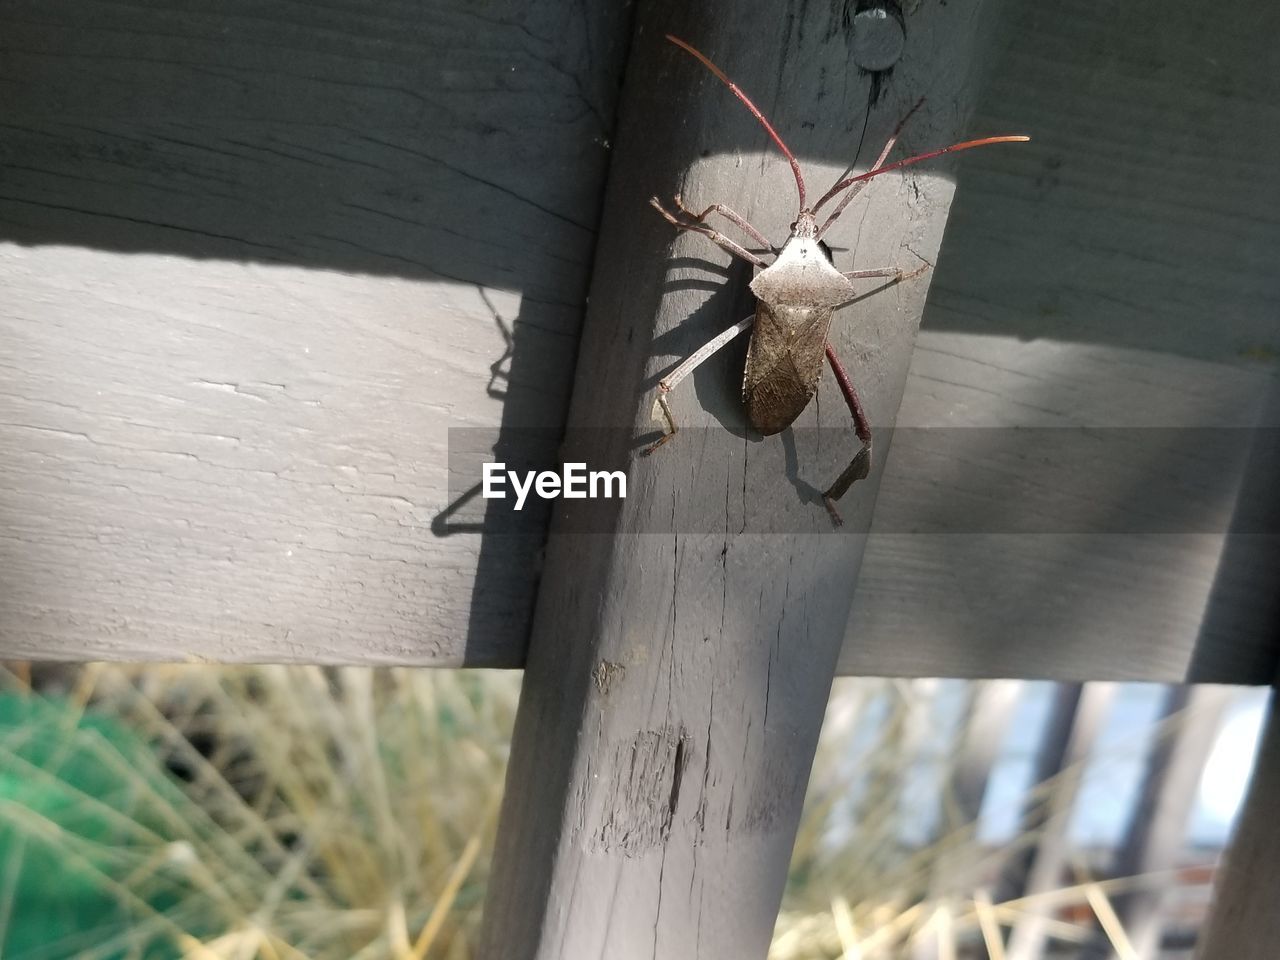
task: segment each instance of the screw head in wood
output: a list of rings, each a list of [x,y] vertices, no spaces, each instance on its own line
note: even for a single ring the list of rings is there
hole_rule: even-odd
[[[853,34],[852,55],[855,62],[860,68],[870,72],[879,72],[890,69],[901,58],[905,45],[905,24],[899,5],[891,0],[864,0],[859,6],[853,17],[852,30]]]

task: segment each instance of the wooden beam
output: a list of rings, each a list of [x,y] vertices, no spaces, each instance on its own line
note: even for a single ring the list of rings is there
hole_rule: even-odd
[[[550,437],[563,428],[630,14],[618,3],[573,8],[555,0],[397,4],[298,4],[277,0],[202,8],[82,0],[22,1],[1,6],[3,148],[0,152],[0,514],[0,656],[17,658],[520,665],[546,527],[490,545],[449,521],[448,427],[510,436],[514,445]]]
[[[448,477],[451,426],[491,443],[500,430],[515,460],[562,430],[629,23],[629,7],[594,3],[581,13],[550,0],[487,6],[482,17],[463,0],[390,12],[266,1],[210,16],[85,0],[8,3],[0,164],[0,338],[12,349],[9,383],[0,399],[0,656],[522,666],[545,531],[483,537],[470,521],[483,512],[471,472]],[[938,84],[914,82],[927,16],[909,12],[907,54],[887,82],[861,149],[863,163],[912,87],[932,98],[908,129],[907,146],[923,149],[955,134],[1027,129],[1038,139],[1025,147],[964,155],[965,189],[939,262],[922,349],[915,352],[839,671],[850,674],[1269,683],[1278,657],[1277,609],[1264,577],[1277,558],[1276,536],[1253,543],[1204,531],[1176,535],[973,533],[972,519],[1061,495],[1063,470],[1013,451],[978,460],[937,426],[1280,426],[1280,417],[1252,419],[1277,365],[1267,337],[1278,305],[1268,266],[1280,256],[1278,181],[1266,175],[1277,120],[1260,106],[1280,93],[1266,41],[1280,9],[1259,5],[1206,31],[1193,0],[1125,6],[1125,29],[1084,2],[1018,6],[975,122],[938,121]],[[797,147],[842,167],[859,141],[866,80],[851,74],[835,94],[791,61],[788,117],[774,116]],[[1133,491],[1144,512],[1155,502],[1230,509],[1235,490],[1276,485],[1280,473],[1211,462],[1179,445],[1157,452]],[[838,322],[839,342],[863,391],[883,391],[872,418],[889,423],[896,389],[891,368],[911,325],[885,319],[885,296],[914,317],[920,287],[881,294]],[[917,167],[872,189],[869,217],[854,211],[834,238],[864,265],[902,253],[885,220],[903,213],[922,234],[910,248],[927,254],[939,219],[896,190],[901,184],[945,186]],[[746,455],[762,475],[779,468],[794,487],[752,494],[794,529],[792,493],[825,485],[833,461],[753,444]],[[736,414],[729,357],[687,382],[676,408],[714,410],[717,429]],[[669,366],[724,318],[739,312],[721,293],[657,349]],[[871,63],[893,54],[897,23],[872,19],[867,32],[845,36],[850,56]],[[1091,462],[1088,501],[1116,510],[1135,471]],[[744,112],[721,127],[718,148],[746,157],[765,143]],[[777,208],[748,202],[785,228],[790,184],[775,155],[767,163]],[[1153,500],[1151,477],[1180,475],[1190,500]],[[633,172],[647,194],[675,189],[652,167]],[[672,284],[714,286],[725,278],[692,268]],[[1244,201],[1222,169],[1249,171],[1253,193]],[[1177,50],[1183,70],[1149,74],[1148,65]],[[811,14],[789,18],[782,39],[809,29]],[[837,423],[841,402],[828,385],[822,401]],[[681,122],[674,101],[652,127]]]
[[[670,399],[685,429],[655,456],[636,460],[637,435],[654,435],[653,388],[662,372],[751,309],[726,281],[728,256],[699,235],[677,237],[646,201],[680,191],[692,206],[723,201],[780,241],[797,212],[789,167],[726,89],[662,35],[673,32],[703,49],[761,105],[801,159],[813,191],[821,191],[852,161],[874,85],[882,94],[868,121],[860,159],[865,165],[912,102],[930,96],[906,138],[914,149],[942,145],[973,133],[967,122],[983,46],[993,28],[992,5],[922,5],[906,17],[907,49],[891,76],[877,83],[850,64],[847,28],[839,11],[762,2],[648,3],[639,6],[570,417],[570,433],[601,427],[573,458],[591,463],[632,462],[629,497],[582,519],[574,512],[557,515],[549,543],[514,741],[481,951],[486,958],[759,958],[767,952],[851,596],[878,473],[844,500],[845,530],[835,534],[816,496],[852,454],[848,414],[830,377],[798,426],[808,430],[757,441],[745,436],[737,390],[742,367],[713,361]],[[864,206],[829,236],[841,268],[919,264],[939,243],[953,187],[945,167],[918,167],[874,181]],[[846,354],[874,426],[889,426],[896,410],[928,274],[840,313],[831,340]]]
[[[897,423],[899,429],[886,471],[841,664],[844,673],[1270,684],[1280,652],[1280,618],[1266,576],[1274,572],[1280,537],[1255,546],[1270,562],[1228,562],[1242,546],[1222,521],[1251,482],[1275,490],[1280,472],[1202,456],[1231,433],[1262,425],[1274,450],[1280,415],[1263,407],[1280,370],[1275,331],[1280,299],[1273,265],[1280,260],[1280,186],[1271,159],[1280,136],[1280,72],[1272,68],[1272,39],[1280,29],[1280,6],[1255,0],[1208,18],[1198,0],[1138,0],[1104,15],[1094,0],[1012,5],[1007,19],[1010,35],[977,111],[982,129],[1026,126],[1036,139],[1024,150],[978,152],[967,163]],[[1082,523],[1028,530],[1009,529],[1013,517],[1044,519],[1065,508]],[[1206,632],[1206,603],[1212,620],[1217,593],[1231,594],[1229,622]],[[1027,442],[1055,433],[1072,441],[1070,461],[1055,460],[1055,444]],[[1134,519],[1166,523],[1165,532],[1142,533]]]

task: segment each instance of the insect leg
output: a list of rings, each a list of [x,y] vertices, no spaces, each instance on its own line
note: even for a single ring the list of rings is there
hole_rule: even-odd
[[[862,446],[849,465],[823,495],[823,501],[834,523],[838,526],[843,522],[835,506],[835,501],[843,497],[853,483],[868,476],[870,471],[872,451],[872,432],[860,400],[847,372],[836,355],[831,345],[827,342],[825,349],[827,359],[851,412],[856,432]]]
[[[701,364],[752,325],[755,319],[754,314],[727,329],[697,350],[658,383],[657,392],[652,416],[655,420],[662,419],[668,429],[661,438],[644,449],[642,455],[648,456],[673,437],[679,430],[666,399],[666,395]]]
[[[909,273],[905,273],[901,268],[892,267],[876,268],[846,272],[842,275],[851,280],[884,277],[892,277],[896,283],[913,278],[928,269],[930,264],[926,263]]]
[[[922,97],[898,123],[882,150],[871,170],[876,170],[884,165],[897,142],[903,128],[909,119],[924,102]],[[864,180],[855,183],[838,204],[817,232],[820,239],[853,199],[859,195],[864,186],[869,181]],[[820,201],[815,209],[820,206],[829,196]]]
[[[765,249],[776,250],[766,237],[743,217],[723,204],[715,203],[710,205],[700,213],[695,213],[684,205],[681,194],[676,194],[673,199],[678,210],[695,222],[702,223],[710,213],[715,212],[729,220],[740,228]]]
[[[651,198],[650,203],[666,220],[679,229],[701,233],[731,253],[761,268],[767,268],[768,264],[758,256],[745,249],[739,244],[702,223],[686,222],[679,219],[665,209],[656,198]]]

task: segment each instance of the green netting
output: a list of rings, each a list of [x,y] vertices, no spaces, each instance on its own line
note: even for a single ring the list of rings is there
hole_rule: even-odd
[[[0,694],[0,954],[7,960],[38,960],[71,956],[102,959],[179,957],[172,918],[165,916],[191,888],[185,877],[190,865],[181,814],[185,801],[147,746],[111,719],[86,714],[74,705],[33,696]]]

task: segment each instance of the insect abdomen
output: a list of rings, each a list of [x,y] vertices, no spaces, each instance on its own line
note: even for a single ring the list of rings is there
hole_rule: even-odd
[[[833,312],[827,308],[772,306],[760,302],[757,306],[756,320],[749,348],[743,382],[743,402],[749,422],[760,434],[768,436],[782,431],[798,417],[816,391],[821,376],[827,335]]]

